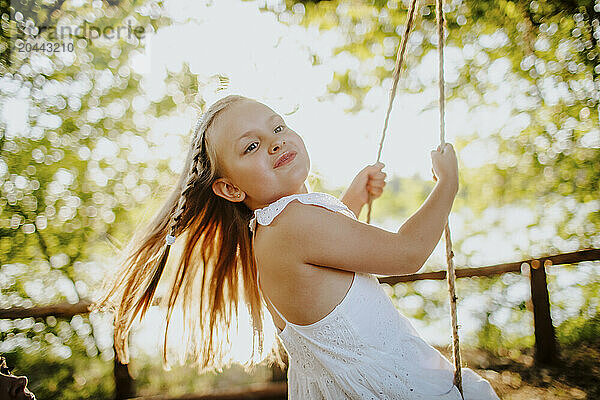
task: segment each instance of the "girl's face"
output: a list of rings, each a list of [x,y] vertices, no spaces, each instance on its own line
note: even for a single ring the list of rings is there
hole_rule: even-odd
[[[218,195],[232,202],[244,201],[251,210],[264,207],[283,196],[298,193],[308,193],[305,184],[310,168],[310,162],[305,145],[301,137],[286,125],[282,117],[264,104],[251,100],[241,100],[230,105],[216,117],[207,133],[207,145],[213,146],[223,175],[213,183],[213,191]],[[280,164],[285,157],[289,157],[286,163]]]

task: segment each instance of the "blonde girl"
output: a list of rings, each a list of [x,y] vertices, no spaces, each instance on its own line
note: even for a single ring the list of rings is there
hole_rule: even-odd
[[[228,328],[237,319],[237,306],[242,299],[248,307],[260,352],[263,344],[262,299],[270,312],[280,341],[288,356],[288,397],[292,399],[460,399],[460,393],[453,383],[452,364],[422,339],[406,318],[399,314],[373,275],[403,275],[418,271],[436,246],[458,189],[457,161],[452,145],[431,152],[436,185],[424,205],[395,233],[356,220],[370,193],[375,199],[381,195],[386,180],[380,163],[362,169],[340,200],[325,193],[309,192],[306,183],[311,164],[303,139],[271,108],[247,97],[230,95],[210,106],[195,129],[185,166],[175,189],[149,226],[130,243],[122,274],[98,305],[115,304],[115,345],[119,359],[128,362],[127,337],[135,317],[144,315],[151,303],[164,269],[171,245],[178,239],[183,241],[183,254],[177,265],[167,298],[167,322],[163,352],[166,361],[168,327],[176,305],[181,299],[188,336],[188,353],[201,369],[220,369],[229,347]],[[488,382],[467,368],[463,370],[464,399],[498,399]],[[332,147],[330,156],[340,161],[345,157]]]

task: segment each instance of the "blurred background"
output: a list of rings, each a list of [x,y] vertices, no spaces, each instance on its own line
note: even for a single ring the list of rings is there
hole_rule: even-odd
[[[218,98],[234,93],[256,98],[279,112],[306,143],[311,159],[310,189],[339,196],[360,170],[376,160],[398,46],[405,29],[408,1],[217,1],[191,0],[141,1],[97,0],[1,1],[0,76],[0,351],[16,374],[29,376],[29,386],[39,399],[97,399],[201,393],[282,379],[266,363],[250,375],[234,362],[248,356],[250,339],[238,334],[230,369],[202,375],[184,364],[166,372],[161,366],[160,347],[164,312],[155,306],[130,337],[132,357],[129,368],[114,364],[111,316],[84,311],[99,295],[102,282],[115,268],[116,255],[140,221],[146,221],[158,209],[180,172],[198,114]],[[593,0],[486,1],[446,0],[447,32],[445,54],[447,141],[454,144],[459,159],[460,187],[450,219],[456,268],[470,268],[525,261],[567,253],[572,255],[541,267],[549,299],[550,334],[557,349],[540,364],[533,312],[530,262],[511,272],[457,280],[458,314],[465,364],[478,369],[505,399],[596,398],[600,395],[600,320],[598,252],[580,252],[600,248],[600,121],[600,3]],[[419,208],[433,187],[430,153],[439,143],[435,3],[422,0],[418,9],[381,159],[388,175],[386,191],[373,205],[371,224],[394,231]],[[428,341],[447,353],[451,335],[448,299],[445,280],[419,280],[414,282],[382,283],[396,306]],[[445,254],[442,240],[421,272],[445,270]],[[270,348],[275,330],[269,316],[265,346]]]

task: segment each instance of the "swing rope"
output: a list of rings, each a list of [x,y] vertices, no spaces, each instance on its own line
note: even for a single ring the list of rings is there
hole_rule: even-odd
[[[410,8],[404,36],[403,35],[402,41],[397,53],[397,58],[395,68],[393,74],[393,84],[391,89],[389,102],[384,124],[382,137],[379,144],[379,148],[377,156],[377,162],[380,161],[381,154],[386,132],[393,103],[395,96],[401,68],[403,64],[407,42],[413,22],[416,5],[416,0],[412,0]],[[369,199],[369,205],[367,218],[367,222],[370,222],[371,204],[371,199]]]
[[[379,145],[376,163],[380,161],[381,154],[387,130],[389,119],[395,96],[400,73],[404,60],[405,52],[408,40],[413,23],[417,0],[412,0],[410,6],[404,35],[402,39],[400,47],[398,48],[395,67],[393,74],[393,81],[387,110],[381,139]],[[367,191],[368,197],[367,224],[370,223],[370,219],[372,206],[372,199],[371,194]]]
[[[450,233],[449,222],[447,219],[444,230],[447,267],[447,278],[451,312],[452,337],[453,341],[452,345],[454,366],[455,366],[454,381],[455,385],[463,396],[461,369],[461,361],[458,330],[457,311],[457,299],[455,285],[455,269],[453,260],[454,254],[452,250],[452,243]],[[440,148],[443,149],[445,142],[445,95],[444,64],[444,26],[445,24],[443,6],[443,0],[436,0],[436,11],[438,31],[439,76],[438,82],[439,88],[439,104],[440,126]]]
[[[452,342],[453,358],[455,370],[454,375],[454,384],[463,396],[461,370],[461,362],[458,329],[457,312],[457,300],[455,284],[455,269],[453,260],[454,254],[452,250],[452,243],[450,233],[449,224],[446,220],[444,231],[447,268],[447,278],[450,304],[452,331]],[[436,16],[438,32],[439,77],[438,81],[439,91],[439,112],[440,134],[440,148],[442,149],[445,144],[445,99],[444,60],[443,56],[444,42],[444,24],[445,24],[442,0],[436,0]],[[405,52],[408,39],[413,23],[417,0],[412,0],[409,10],[405,33],[397,53],[396,63],[393,75],[393,82],[382,134],[377,157],[379,163],[388,125],[389,118],[396,92],[400,72],[404,59]],[[368,193],[368,202],[367,223],[370,223],[372,199],[370,193]]]

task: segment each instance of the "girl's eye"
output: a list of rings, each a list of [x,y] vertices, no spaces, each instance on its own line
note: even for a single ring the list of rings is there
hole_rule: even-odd
[[[254,142],[250,144],[244,152],[245,153],[243,154],[248,153],[249,149],[253,146],[252,145],[256,144],[256,142]]]

